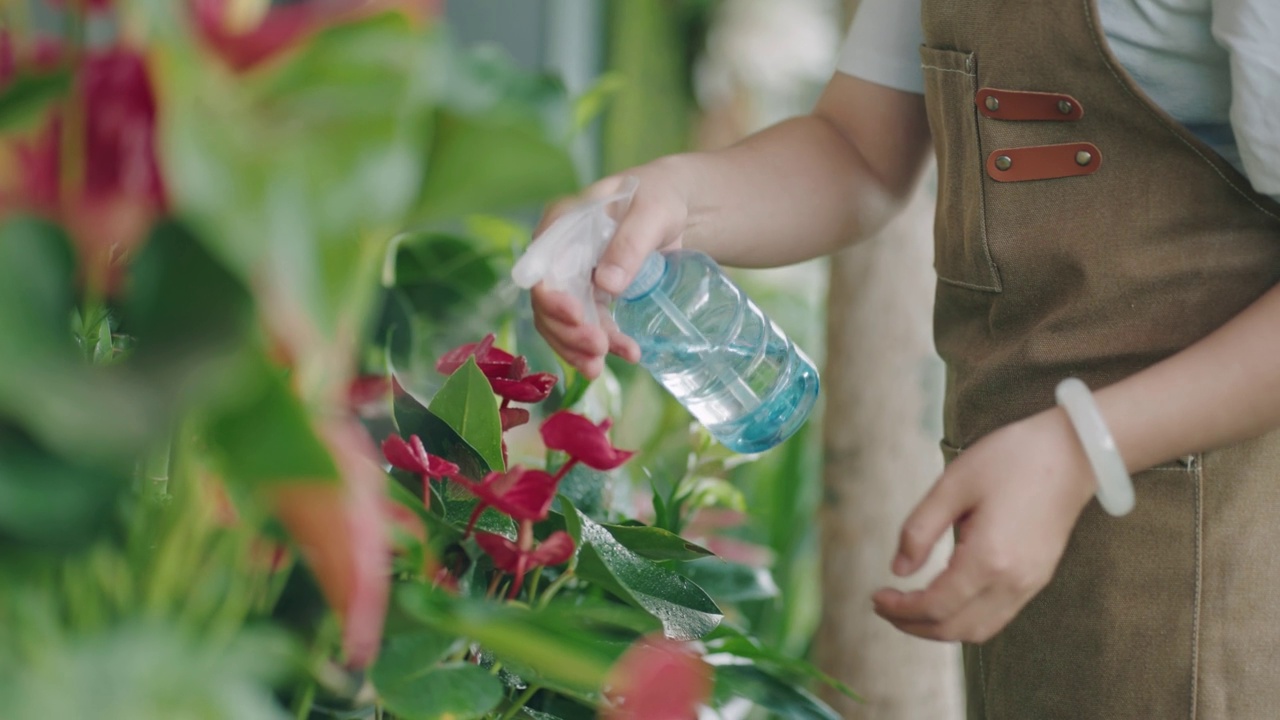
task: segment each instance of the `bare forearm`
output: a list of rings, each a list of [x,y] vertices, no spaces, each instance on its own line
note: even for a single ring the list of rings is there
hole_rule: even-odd
[[[836,76],[812,114],[780,123],[722,151],[678,156],[664,160],[682,180],[690,213],[683,244],[705,251],[727,264],[743,266],[778,266],[828,254],[877,230],[899,210],[920,176],[930,145],[921,97],[873,85],[845,76]]]
[[[1112,430],[1121,453],[1132,470],[1137,471],[1174,458],[1239,442],[1280,426],[1280,318],[1280,286],[1276,286],[1213,334],[1165,361],[1097,393],[1097,401]]]

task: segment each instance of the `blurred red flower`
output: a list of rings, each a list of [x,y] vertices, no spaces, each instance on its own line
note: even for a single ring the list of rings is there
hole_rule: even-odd
[[[712,687],[712,669],[686,646],[659,634],[644,637],[631,646],[612,669],[607,684],[606,696],[610,703],[600,713],[601,720],[694,720],[697,716],[697,709],[710,695]]]
[[[157,105],[144,57],[130,48],[119,47],[87,53],[76,71],[69,101],[77,110],[73,148],[84,150],[75,157],[65,157],[67,102],[55,105],[36,132],[11,138],[4,144],[12,162],[0,163],[0,216],[17,211],[33,212],[63,223],[77,244],[86,276],[109,291],[117,285],[119,268],[111,263],[139,244],[145,237],[156,217],[167,211],[167,196],[155,150]],[[12,61],[9,77],[26,72],[39,73],[56,70],[64,58],[55,43],[38,43],[29,57]]]
[[[548,448],[565,452],[570,456],[572,462],[580,462],[599,471],[612,470],[626,462],[635,452],[615,448],[607,438],[606,432],[612,424],[607,418],[598,425],[583,416],[566,411],[559,411],[549,418],[541,425],[541,434],[545,444]]]
[[[343,647],[348,660],[355,667],[366,667],[377,656],[390,589],[391,549],[384,474],[374,462],[377,448],[356,420],[329,423],[320,429],[343,479],[340,484],[306,482],[276,485],[267,490],[274,511],[308,563],[328,603],[342,619]]]

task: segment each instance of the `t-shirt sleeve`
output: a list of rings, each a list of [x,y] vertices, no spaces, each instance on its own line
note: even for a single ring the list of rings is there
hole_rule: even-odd
[[[1276,38],[1280,29],[1280,3],[1275,0],[1212,0],[1212,28],[1214,37],[1229,54],[1232,92],[1230,119],[1245,173],[1256,190],[1280,201],[1280,92],[1280,41]]]
[[[837,65],[838,71],[872,82],[903,91],[923,93],[923,78],[919,55],[919,47],[922,43],[921,10],[920,0],[862,0],[856,12],[848,34],[842,46]]]

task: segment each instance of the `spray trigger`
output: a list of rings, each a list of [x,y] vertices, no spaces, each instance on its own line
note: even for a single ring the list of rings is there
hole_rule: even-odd
[[[628,209],[638,184],[638,179],[629,177],[618,192],[598,199],[585,202],[565,213],[534,240],[512,269],[512,278],[516,285],[528,289],[542,281],[551,289],[567,293],[581,304],[586,322],[600,325],[596,299],[608,301],[608,295],[596,289],[591,275],[615,233],[620,219]]]

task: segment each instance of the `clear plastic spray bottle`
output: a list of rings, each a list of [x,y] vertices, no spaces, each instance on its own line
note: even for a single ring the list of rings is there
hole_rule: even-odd
[[[621,331],[636,340],[641,350],[641,363],[721,444],[738,453],[758,453],[772,448],[794,434],[808,420],[819,394],[819,376],[813,363],[707,255],[695,251],[677,250],[650,254],[629,287],[613,302],[613,317]],[[597,295],[590,275],[617,228],[616,220],[628,205],[636,187],[633,182],[619,194],[580,206],[561,217],[539,237],[513,269],[515,284],[528,288],[541,281],[578,299],[591,322],[598,322]]]

